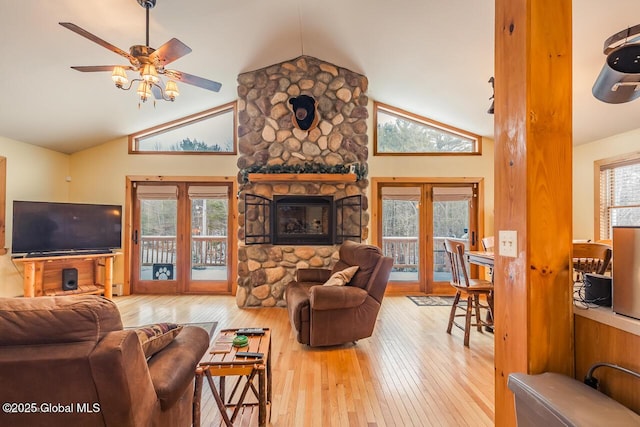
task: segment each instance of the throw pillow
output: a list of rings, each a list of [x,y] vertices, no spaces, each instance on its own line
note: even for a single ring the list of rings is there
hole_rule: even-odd
[[[342,286],[349,282],[355,274],[359,268],[359,266],[352,266],[340,271],[335,272],[322,286]]]
[[[157,323],[136,328],[136,333],[139,339],[146,358],[149,358],[170,344],[175,337],[179,334],[183,327],[184,326],[172,323]]]

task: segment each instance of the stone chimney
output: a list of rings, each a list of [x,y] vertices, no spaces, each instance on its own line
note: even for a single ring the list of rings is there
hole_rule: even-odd
[[[271,173],[279,168],[285,171],[293,166],[306,164],[330,167],[357,163],[366,170],[368,155],[368,98],[366,94],[368,82],[365,76],[309,56],[302,56],[295,59],[254,71],[244,73],[238,76],[239,200],[239,254],[237,304],[241,307],[264,306],[286,306],[283,296],[285,286],[294,278],[296,269],[309,267],[330,268],[337,258],[337,246],[251,245],[245,245],[245,217],[244,194],[253,194],[272,199],[274,195],[314,195],[333,196],[335,200],[354,195],[362,195],[362,238],[367,239],[369,218],[367,195],[368,180],[363,178],[355,182],[320,182],[316,180],[283,182],[274,177],[273,182],[252,182],[246,179],[246,169],[269,168]],[[315,99],[319,116],[318,125],[305,131],[295,126],[289,99],[305,94]],[[252,219],[247,221],[250,227]]]

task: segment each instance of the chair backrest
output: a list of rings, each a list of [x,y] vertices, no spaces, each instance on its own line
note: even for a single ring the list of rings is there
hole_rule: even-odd
[[[376,246],[352,242],[347,240],[342,245],[339,250],[339,259],[333,268],[332,274],[347,267],[358,265],[359,269],[349,283],[350,286],[355,286],[364,289],[375,299],[381,303],[387,284],[388,280],[393,264],[392,258],[383,256],[381,249]]]
[[[612,250],[610,246],[600,243],[590,243],[573,243],[573,266],[574,270],[583,273],[589,273],[604,274],[609,266],[612,255]]]
[[[444,243],[445,252],[451,271],[452,278],[450,282],[453,286],[460,287],[469,287],[469,278],[464,258],[465,245],[461,242],[448,239],[444,239]]]
[[[494,248],[494,236],[487,236],[489,237],[484,237],[481,241],[484,250],[490,252],[492,252]]]

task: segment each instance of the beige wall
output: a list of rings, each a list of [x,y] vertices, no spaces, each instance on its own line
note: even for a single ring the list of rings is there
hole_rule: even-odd
[[[9,248],[11,244],[12,226],[12,206],[14,200],[51,201],[65,202],[69,196],[69,184],[65,179],[69,174],[69,156],[64,154],[6,138],[0,136],[0,156],[7,158],[6,195],[6,208],[5,212],[6,222],[6,247]],[[13,296],[22,295],[22,267],[15,266],[11,259],[11,255],[0,256],[0,296]]]
[[[616,135],[611,137],[574,147],[573,154],[573,229],[574,239],[593,239],[595,234],[594,221],[594,161],[640,151],[640,128],[632,131]]]
[[[177,176],[226,176],[235,177],[237,173],[237,156],[225,155],[129,155],[127,148],[127,138],[120,138],[95,147],[72,154],[70,161],[71,175],[70,196],[72,202],[105,203],[124,204],[125,198],[125,177],[130,175]]]

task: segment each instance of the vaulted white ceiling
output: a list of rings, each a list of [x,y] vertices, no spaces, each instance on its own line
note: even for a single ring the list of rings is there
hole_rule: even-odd
[[[223,83],[219,94],[181,83],[181,96],[174,102],[147,102],[139,107],[135,91],[123,92],[113,87],[109,73],[81,73],[68,67],[75,65],[104,65],[127,64],[125,59],[57,24],[70,21],[127,52],[131,45],[145,43],[145,10],[134,0],[89,1],[85,0],[0,0],[0,136],[70,153],[237,99],[236,75],[307,54],[368,76],[370,98],[485,136],[493,136],[493,116],[486,113],[492,91],[488,81],[494,70],[494,0],[398,0],[160,0],[151,11],[150,45],[157,48],[174,36],[194,50],[170,65],[176,69]],[[573,9],[574,119],[574,144],[584,143],[640,127],[640,101],[617,105],[604,104],[593,97],[590,90],[605,59],[601,49],[605,39],[621,29],[640,23],[640,2],[633,0],[575,0]]]

